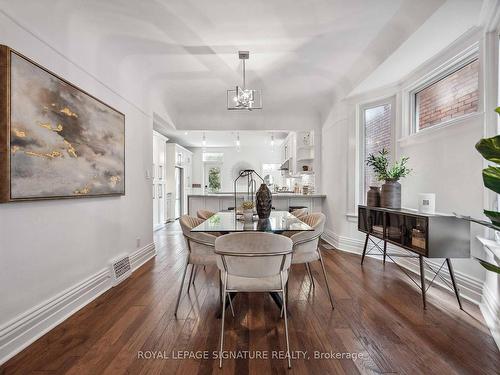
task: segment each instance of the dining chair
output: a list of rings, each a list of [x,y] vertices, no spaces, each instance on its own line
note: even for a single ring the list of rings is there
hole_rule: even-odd
[[[299,219],[300,219],[304,217],[308,214],[307,208],[303,208],[299,209],[295,209],[290,213]]]
[[[206,220],[215,215],[215,212],[209,210],[203,209],[201,209],[197,211],[197,217],[201,219]]]
[[[333,301],[328,281],[326,270],[319,246],[320,235],[323,235],[326,217],[323,213],[312,213],[301,218],[300,220],[312,227],[315,231],[303,231],[293,234],[290,238],[293,242],[293,251],[292,264],[305,264],[306,269],[311,281],[312,286],[314,287],[314,281],[310,267],[310,263],[319,260],[321,265],[327,290],[332,308],[334,309]]]
[[[204,222],[205,220],[187,215],[183,215],[179,220],[182,229],[183,235],[187,245],[188,250],[188,254],[176,303],[175,312],[174,314],[176,317],[187,271],[189,264],[191,268],[187,291],[188,293],[196,275],[196,266],[216,265],[216,257],[214,251],[216,236],[203,232],[190,232],[193,228]]]
[[[286,345],[288,364],[288,368],[291,368],[285,289],[292,257],[292,241],[286,237],[264,232],[257,232],[253,233],[233,233],[218,237],[215,243],[215,251],[217,258],[217,265],[221,271],[223,294],[222,319],[221,326],[219,367],[222,368],[222,357],[224,341],[224,332],[226,301],[226,295],[230,293],[243,292],[276,292],[281,293],[283,303],[282,312],[284,316]]]

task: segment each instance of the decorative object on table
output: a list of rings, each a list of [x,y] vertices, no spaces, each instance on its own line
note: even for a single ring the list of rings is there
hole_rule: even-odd
[[[310,132],[306,132],[303,136],[303,145],[306,146],[310,146],[311,144],[311,134]]]
[[[271,231],[272,227],[271,223],[269,218],[265,218],[263,219],[259,219],[257,223],[257,229],[260,231]]]
[[[401,208],[401,185],[398,181],[402,178],[406,177],[411,171],[406,164],[409,159],[408,157],[403,157],[400,162],[396,161],[392,166],[389,166],[389,152],[384,148],[376,154],[369,154],[365,164],[372,168],[376,175],[379,181],[386,181],[382,186],[380,206],[386,208],[397,209]]]
[[[272,194],[267,185],[263,183],[257,192],[256,197],[256,205],[257,213],[260,219],[265,219],[269,218],[271,212],[272,206]]]
[[[302,191],[303,195],[308,195],[309,193],[309,187],[308,185],[304,185],[302,188]]]
[[[260,90],[248,89],[246,86],[246,70],[245,61],[249,59],[249,51],[238,51],[238,56],[242,63],[242,87],[236,86],[235,90],[227,90],[227,110],[247,110],[262,109],[262,94]]]
[[[208,178],[208,187],[210,192],[217,192],[220,190],[221,186],[220,174],[221,172],[219,167],[212,167],[209,169]]]
[[[254,209],[254,202],[252,201],[245,201],[242,203],[243,217],[245,222],[249,222],[253,221]]]
[[[421,248],[422,249],[426,249],[426,233],[424,229],[417,225],[416,228],[411,229],[411,243],[413,247]]]
[[[480,139],[475,146],[476,150],[487,160],[496,164],[500,164],[500,134],[493,137]],[[489,218],[490,222],[465,216],[456,215],[456,216],[466,220],[480,224],[494,230],[497,242],[499,242],[500,224],[500,212],[489,210],[483,210],[484,214]],[[500,195],[500,166],[489,166],[482,171],[482,173],[484,186],[496,193]],[[500,267],[477,257],[476,258],[484,268],[491,272],[500,273]],[[496,107],[495,111],[500,115],[500,107]]]
[[[0,46],[0,143],[0,202],[30,200],[121,195],[125,195],[125,118],[123,114],[6,46]]]
[[[418,197],[418,202],[419,212],[424,213],[430,214],[434,214],[435,212],[435,194],[433,193],[420,193]]]
[[[237,204],[238,198],[241,198],[243,194],[243,201],[250,201],[254,203],[254,207],[257,207],[256,200],[256,189],[257,183],[256,178],[260,179],[260,182],[265,185],[263,179],[255,170],[251,169],[244,169],[239,172],[238,177],[234,181],[234,207],[240,206]],[[244,182],[244,186],[246,186],[247,191],[245,195],[245,193],[238,192],[238,187],[240,182]]]
[[[367,194],[367,206],[374,207],[380,207],[380,200],[381,196],[380,191],[380,187],[376,186],[370,186],[368,191]]]

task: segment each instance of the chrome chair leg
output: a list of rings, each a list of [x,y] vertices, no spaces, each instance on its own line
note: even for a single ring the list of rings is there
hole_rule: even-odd
[[[193,264],[191,268],[189,280],[188,285],[187,293],[189,293],[191,285],[193,278],[193,274],[196,267],[194,264]]]
[[[176,305],[175,309],[174,316],[177,317],[177,313],[181,295],[184,283],[187,270],[189,264],[188,261],[187,261],[184,269],[181,283],[177,298]]]
[[[282,286],[281,290],[283,302],[283,311],[285,323],[285,328],[286,346],[288,363],[288,367],[290,370],[291,366],[291,359],[290,355],[289,338],[288,330],[287,311],[286,301],[285,290],[285,284],[284,284],[282,275],[280,275],[281,279],[281,286]]]
[[[232,301],[232,299],[230,295],[229,294],[228,300],[229,298],[230,310],[231,308],[232,317],[236,316],[235,315],[233,306]]]
[[[223,304],[222,309],[221,330],[220,342],[219,361],[219,368],[222,368],[222,357],[223,349],[224,329],[225,318],[226,300],[226,293],[227,273],[225,273],[225,276],[223,284],[222,303]]]
[[[305,266],[307,271],[313,288],[315,287],[314,281],[311,271],[309,263],[305,263]]]
[[[192,284],[194,287],[195,283],[195,279],[197,275],[198,267],[195,267],[193,277]]]
[[[326,286],[332,308],[332,310],[334,309],[334,305],[330,289],[326,272],[323,259],[321,254],[321,250],[318,248],[319,259],[320,261],[324,277]]]

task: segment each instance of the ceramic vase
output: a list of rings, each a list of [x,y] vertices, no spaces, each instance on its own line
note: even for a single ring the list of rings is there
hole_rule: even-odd
[[[256,194],[256,208],[259,219],[265,219],[269,218],[271,212],[272,206],[272,194],[266,184],[262,184]]]
[[[401,184],[396,180],[387,180],[382,186],[381,195],[380,206],[384,208],[397,209],[401,209]]]
[[[370,186],[370,188],[368,192],[367,193],[367,206],[372,207],[380,207],[380,198],[381,200],[380,188],[377,186]]]

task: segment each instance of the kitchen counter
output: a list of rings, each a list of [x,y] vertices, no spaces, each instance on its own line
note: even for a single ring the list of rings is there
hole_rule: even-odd
[[[276,197],[282,198],[280,197],[291,198],[301,197],[322,198],[326,198],[326,196],[327,195],[314,193],[305,195],[306,194],[290,193],[272,193],[273,198]],[[234,198],[234,193],[206,193],[204,194],[189,194],[189,196],[194,197],[230,197]],[[237,196],[244,196],[247,194],[243,192],[241,193],[237,193]]]
[[[196,212],[200,209],[205,209],[217,212],[222,211],[226,211],[235,206],[234,193],[207,193],[205,194],[189,194],[187,205],[189,215],[196,216]],[[317,193],[308,195],[291,193],[273,193],[273,200],[272,205],[277,210],[288,211],[291,206],[300,207],[306,207],[309,212],[321,212],[323,201],[327,195]],[[241,205],[247,193],[237,193],[237,205]]]

